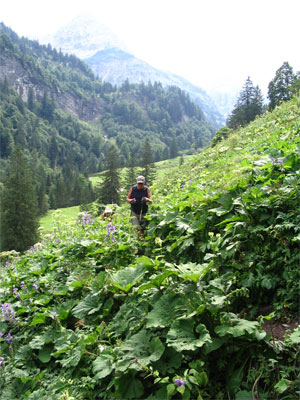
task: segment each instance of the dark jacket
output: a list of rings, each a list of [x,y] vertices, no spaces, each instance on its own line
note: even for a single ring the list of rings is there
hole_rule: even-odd
[[[130,197],[131,199],[135,198],[136,199],[136,203],[135,204],[131,204],[131,209],[134,213],[139,214],[140,214],[141,210],[143,215],[147,213],[148,209],[148,206],[146,202],[142,202],[142,198],[145,197],[147,197],[147,193],[148,187],[146,186],[144,186],[142,190],[138,190],[137,185],[133,185],[135,186],[132,186],[132,192]]]

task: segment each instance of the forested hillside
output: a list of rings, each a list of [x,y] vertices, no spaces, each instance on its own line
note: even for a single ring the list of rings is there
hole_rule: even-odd
[[[175,87],[164,90],[160,83],[133,85],[126,82],[119,88],[96,78],[86,64],[74,56],[63,54],[50,46],[41,46],[38,42],[18,37],[13,31],[0,24],[0,45],[1,121],[4,129],[1,129],[2,159],[7,159],[15,143],[19,143],[30,152],[36,150],[48,159],[51,168],[62,165],[68,157],[73,159],[76,166],[80,172],[91,173],[101,169],[107,146],[107,141],[112,140],[120,149],[122,165],[126,165],[129,159],[129,153],[132,149],[138,156],[146,137],[150,140],[156,160],[170,157],[169,150],[171,141],[176,142],[178,151],[194,152],[207,144],[215,132],[215,128],[205,120],[202,112],[183,91]]]
[[[298,316],[299,306],[300,174],[300,98],[296,97],[238,130],[227,131],[227,138],[220,137],[199,155],[154,183],[151,189],[153,198],[146,235],[142,238],[128,225],[129,206],[117,208],[113,221],[100,219],[87,213],[80,214],[75,222],[64,227],[60,225],[24,254],[9,252],[1,253],[1,278],[0,365],[2,376],[0,385],[1,399],[149,399],[232,399],[236,400],[271,399],[295,399],[299,394],[299,352],[300,334]]]

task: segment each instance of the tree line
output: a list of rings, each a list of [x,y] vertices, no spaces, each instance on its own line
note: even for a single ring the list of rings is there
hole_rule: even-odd
[[[267,110],[271,111],[282,102],[290,100],[293,96],[299,92],[300,88],[300,72],[294,73],[292,68],[288,62],[284,62],[280,68],[276,72],[274,77],[270,82],[268,86],[268,93],[267,95],[269,102],[266,106],[264,102],[263,96],[259,86],[254,86],[252,80],[248,77],[239,95],[234,108],[227,119],[226,126],[218,130],[211,142],[211,145],[213,145],[230,135],[230,131],[237,129],[246,125],[258,116],[264,114]]]
[[[268,96],[269,102],[268,106],[264,105],[263,95],[259,87],[254,85],[249,76],[248,77],[242,90],[239,95],[237,102],[233,110],[227,120],[227,127],[233,129],[243,126],[254,120],[257,115],[261,115],[267,109],[271,111],[283,101],[290,100],[293,95],[300,89],[300,72],[294,73],[292,68],[288,62],[284,62],[280,68],[276,71],[275,76],[268,85]]]

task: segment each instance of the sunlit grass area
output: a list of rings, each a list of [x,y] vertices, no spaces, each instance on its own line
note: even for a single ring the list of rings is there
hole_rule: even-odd
[[[79,206],[70,207],[54,210],[50,210],[47,215],[43,216],[40,220],[41,233],[44,234],[51,233],[55,227],[59,229],[59,227],[76,223],[76,219],[80,211]]]

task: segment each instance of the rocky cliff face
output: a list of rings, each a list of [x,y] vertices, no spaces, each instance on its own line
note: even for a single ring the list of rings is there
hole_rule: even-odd
[[[37,101],[41,101],[45,91],[48,95],[48,96],[54,100],[62,110],[85,121],[92,121],[100,117],[104,109],[104,103],[102,99],[98,98],[93,98],[85,99],[75,95],[73,93],[66,91],[62,91],[58,89],[54,90],[52,86],[48,86],[43,79],[40,79],[35,75],[30,74],[29,70],[23,66],[21,61],[16,57],[7,56],[4,54],[0,54],[0,81],[4,81],[6,79],[9,85],[15,89],[22,97],[23,101],[27,102],[29,89],[32,88]]]

